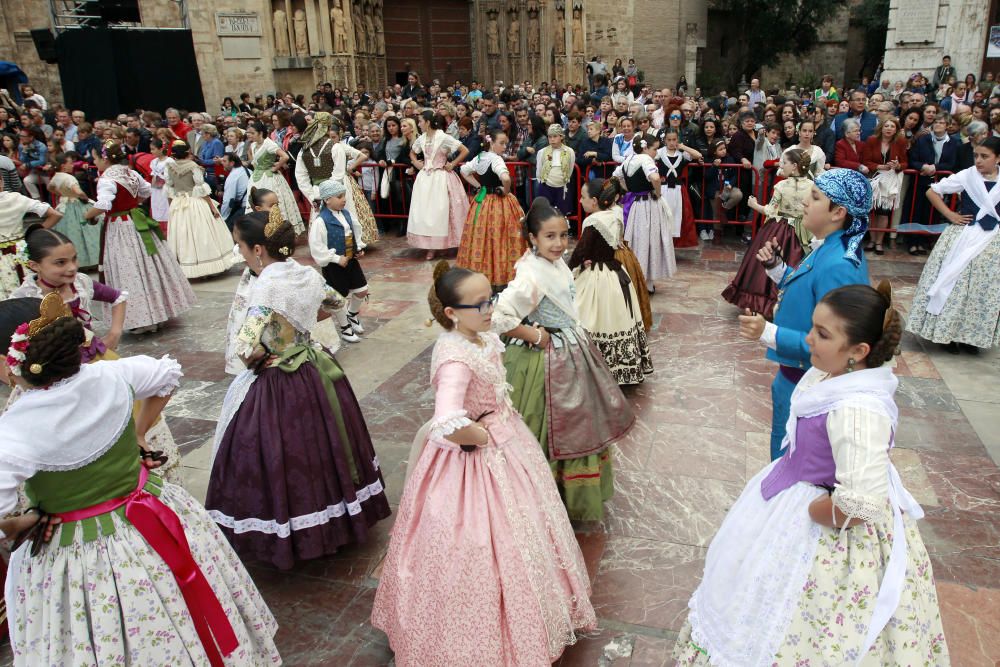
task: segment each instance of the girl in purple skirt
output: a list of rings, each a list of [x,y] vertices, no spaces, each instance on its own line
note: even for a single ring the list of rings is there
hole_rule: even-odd
[[[235,222],[234,237],[250,270],[257,275],[249,293],[247,314],[236,336],[234,351],[249,367],[234,380],[227,393],[216,432],[213,466],[205,506],[242,557],[268,562],[282,569],[291,568],[295,562],[331,554],[345,544],[364,541],[372,525],[391,514],[377,460],[360,407],[346,376],[332,354],[311,340],[309,333],[319,319],[344,306],[343,301],[315,269],[301,265],[290,257],[294,247],[295,232],[276,206],[268,213],[252,213]]]

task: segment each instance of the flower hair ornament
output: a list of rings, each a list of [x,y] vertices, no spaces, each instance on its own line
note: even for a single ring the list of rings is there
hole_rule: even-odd
[[[278,206],[275,206],[270,209],[268,222],[265,226],[264,232],[265,238],[271,239],[280,229],[284,222],[281,216],[281,212]],[[286,246],[282,246],[278,250],[282,255],[287,256],[290,254],[290,249]]]
[[[642,139],[640,142],[641,149],[644,150],[648,148],[648,144],[646,139]]]
[[[22,375],[21,367],[26,357],[26,352],[30,344],[30,340],[46,327],[62,317],[72,317],[72,313],[57,292],[48,293],[42,300],[40,307],[40,316],[36,319],[18,326],[11,338],[11,344],[7,352],[6,362],[10,372],[18,377]],[[43,364],[35,363],[30,366],[30,372],[36,375],[42,372]]]

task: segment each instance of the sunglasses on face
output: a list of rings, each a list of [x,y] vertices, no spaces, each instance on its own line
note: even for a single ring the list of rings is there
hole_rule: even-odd
[[[672,114],[668,117],[671,119],[681,119],[682,116],[678,114]]]

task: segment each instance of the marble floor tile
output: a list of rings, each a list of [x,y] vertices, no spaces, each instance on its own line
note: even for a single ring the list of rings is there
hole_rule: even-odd
[[[1000,662],[1000,588],[976,588],[959,584],[939,582],[937,586],[938,597],[942,612],[942,618],[952,664],[963,667],[996,667]]]
[[[623,474],[616,477],[616,493],[605,505],[604,527],[609,534],[693,546],[707,546],[728,510],[743,489],[743,483],[681,476],[662,477],[651,473]]]
[[[678,631],[686,621],[688,600],[700,581],[704,566],[705,548],[661,541],[611,535],[608,539],[596,579],[591,600],[599,617],[650,628]]]

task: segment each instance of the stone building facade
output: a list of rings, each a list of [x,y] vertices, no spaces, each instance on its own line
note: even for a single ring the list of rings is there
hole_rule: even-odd
[[[949,55],[961,81],[967,73],[974,73],[978,79],[983,67],[991,23],[996,26],[996,0],[907,0],[890,0],[889,25],[886,38],[885,76],[893,81],[906,81],[911,74],[918,71],[930,78],[944,55]]]
[[[404,79],[407,66],[420,72],[424,80],[439,78],[443,81],[475,78],[485,82],[554,79],[581,84],[585,79],[585,64],[595,55],[601,55],[610,66],[616,58],[634,58],[650,84],[672,87],[682,74],[694,85],[707,31],[707,0],[623,0],[612,4],[601,0],[428,0],[419,3],[393,0],[138,0],[141,28],[190,29],[206,106],[215,108],[225,96],[260,95],[280,91],[309,94],[320,81],[351,89],[362,83],[372,90]],[[58,67],[40,61],[29,31],[36,28],[53,28],[49,0],[22,0],[6,3],[0,19],[0,57],[17,63],[46,97],[58,102],[61,97]]]

